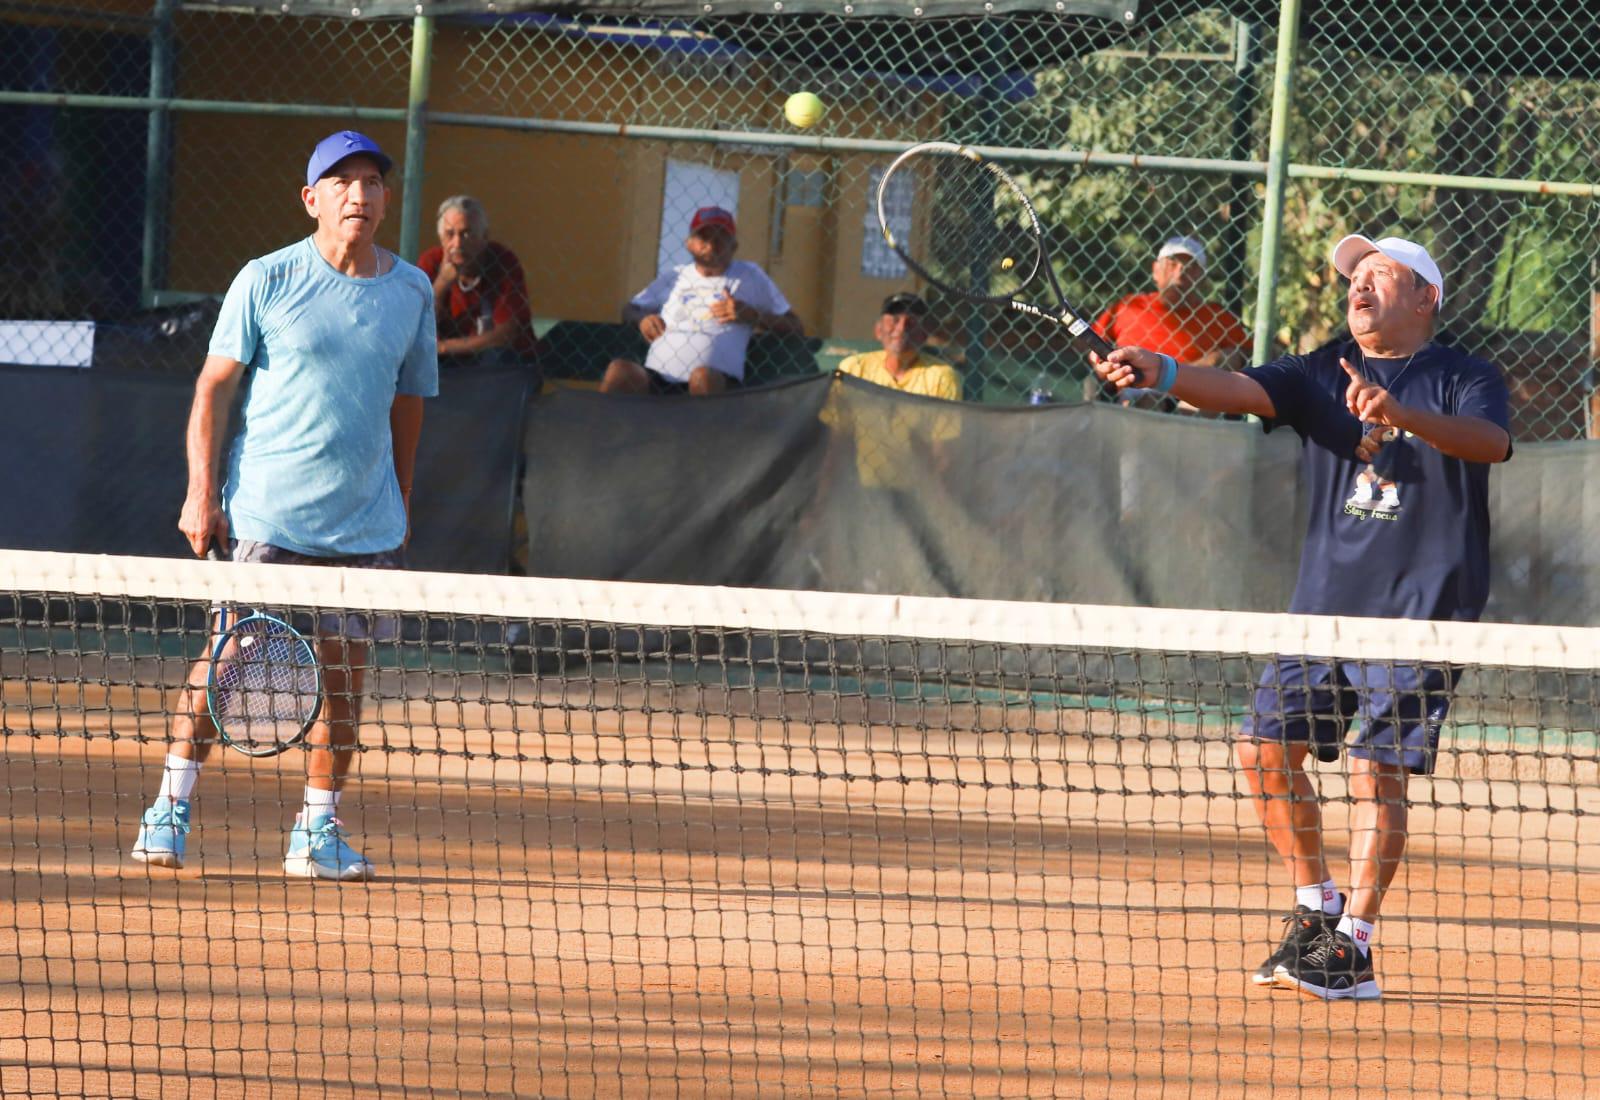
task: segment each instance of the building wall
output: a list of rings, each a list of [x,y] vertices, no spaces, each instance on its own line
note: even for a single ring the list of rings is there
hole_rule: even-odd
[[[421,247],[435,243],[435,210],[444,197],[465,191],[483,200],[490,214],[491,235],[521,256],[537,316],[583,320],[613,320],[625,300],[654,277],[666,157],[697,161],[740,174],[740,257],[762,264],[781,285],[813,333],[866,339],[883,295],[904,285],[860,275],[861,223],[867,197],[859,181],[840,190],[837,180],[864,180],[865,166],[815,152],[756,149],[437,124],[429,126],[421,201]],[[174,117],[169,289],[220,292],[245,260],[297,239],[312,228],[299,199],[305,159],[317,137],[348,125],[370,134],[400,161],[406,148],[403,124],[334,117],[268,117],[184,112]],[[437,33],[430,107],[436,112],[616,122],[631,102],[682,104],[685,125],[777,128],[782,118],[719,118],[716,80],[671,69],[655,51],[555,36],[518,34],[516,51],[501,57],[491,31],[444,24]],[[189,97],[402,105],[406,96],[409,35],[368,28],[368,41],[389,47],[341,52],[307,47],[324,40],[303,21],[218,17],[206,20],[204,50],[191,43],[181,53],[178,94]],[[791,170],[824,180],[822,202],[774,205]],[[378,238],[388,248],[398,247],[404,166],[396,163],[390,212]],[[242,93],[237,70],[215,62],[218,57],[248,57],[253,81]],[[771,100],[780,116],[782,95],[769,87],[770,95],[740,93],[739,100]]]

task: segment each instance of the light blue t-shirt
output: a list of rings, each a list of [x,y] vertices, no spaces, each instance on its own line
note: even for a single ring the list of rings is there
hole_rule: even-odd
[[[405,540],[406,517],[394,467],[389,411],[397,394],[431,397],[439,390],[432,283],[418,268],[395,257],[392,269],[378,278],[354,279],[333,269],[309,238],[246,264],[226,294],[210,344],[209,352],[248,365],[241,426],[229,454],[221,500],[234,538],[265,542],[308,555],[329,556],[375,553],[395,549]]]

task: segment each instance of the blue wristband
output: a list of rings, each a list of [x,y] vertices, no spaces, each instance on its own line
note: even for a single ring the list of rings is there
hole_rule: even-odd
[[[1161,367],[1153,388],[1160,393],[1168,393],[1176,382],[1178,371],[1178,364],[1175,358],[1169,355],[1160,354]]]

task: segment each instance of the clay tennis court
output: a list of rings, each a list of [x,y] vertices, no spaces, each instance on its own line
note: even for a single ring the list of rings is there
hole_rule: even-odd
[[[341,813],[382,874],[371,884],[304,883],[281,874],[284,830],[298,805],[304,758],[227,759],[202,775],[185,870],[148,869],[123,858],[161,765],[167,692],[147,670],[109,688],[107,670],[77,660],[69,683],[12,659],[4,682],[6,820],[0,850],[14,884],[0,923],[0,1081],[7,1096],[614,1096],[789,1095],[1232,1096],[1263,1089],[1317,1096],[1359,1085],[1396,1095],[1577,1096],[1600,1070],[1600,1023],[1594,1023],[1600,927],[1583,919],[1599,899],[1593,771],[1530,752],[1446,755],[1444,776],[1418,784],[1413,847],[1379,932],[1382,1002],[1330,1004],[1250,987],[1246,977],[1277,939],[1284,894],[1229,761],[1225,731],[1134,713],[840,697],[771,690],[456,676],[453,702],[428,699],[425,674],[378,676],[362,734],[365,751]],[[1335,860],[1343,857],[1343,804],[1329,810]],[[1322,775],[1324,792],[1339,793],[1337,769]]]

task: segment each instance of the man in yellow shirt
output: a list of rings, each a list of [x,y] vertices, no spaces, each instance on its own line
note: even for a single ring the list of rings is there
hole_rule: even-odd
[[[959,401],[962,393],[962,378],[952,366],[925,354],[923,345],[927,338],[928,306],[922,298],[910,291],[890,295],[884,302],[881,314],[874,327],[874,335],[883,346],[882,350],[863,353],[846,358],[839,364],[838,371],[902,392]]]
[[[959,417],[921,402],[904,402],[893,398],[862,395],[852,399],[837,390],[823,410],[822,419],[844,439],[854,440],[860,485],[869,488],[907,488],[926,484],[929,478],[942,475],[950,459],[947,443],[960,435]],[[927,354],[922,348],[928,333],[928,306],[922,298],[908,291],[888,296],[873,330],[883,349],[848,357],[839,364],[839,373],[908,395],[959,402],[962,391],[962,378],[952,366]]]
[[[820,417],[830,431],[819,483],[831,509],[841,508],[871,521],[853,528],[845,548],[819,551],[833,572],[827,583],[862,591],[913,591],[960,595],[960,573],[949,564],[944,533],[960,522],[965,508],[946,485],[944,475],[956,457],[961,414],[947,403],[960,401],[963,383],[956,369],[922,350],[928,332],[929,310],[925,300],[912,293],[896,293],[885,300],[873,332],[883,348],[842,360],[837,373],[872,385],[837,378]],[[855,479],[847,477],[848,464],[855,466]]]
[[[962,414],[947,403],[961,400],[962,380],[955,368],[923,351],[930,316],[926,301],[905,291],[887,297],[873,332],[883,348],[842,360],[837,373],[872,384],[863,386],[842,377],[836,381],[820,417],[830,430],[821,483],[830,501],[849,500],[852,513],[873,519],[853,534],[848,548],[833,565],[838,574],[831,583],[863,591],[919,591],[960,594],[959,574],[946,559],[944,532],[959,522],[963,506],[952,496],[943,476],[954,461]],[[852,455],[856,474],[853,485],[845,471]]]

